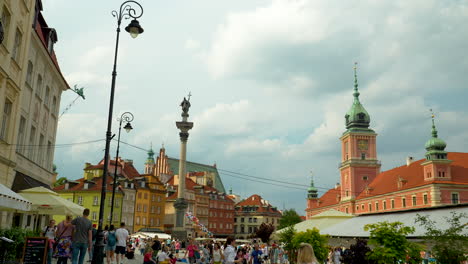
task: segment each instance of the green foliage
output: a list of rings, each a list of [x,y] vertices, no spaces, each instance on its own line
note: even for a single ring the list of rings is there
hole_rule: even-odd
[[[314,250],[315,255],[318,261],[322,262],[326,260],[328,254],[327,237],[326,235],[321,235],[316,227],[311,230],[311,228],[304,232],[300,232],[295,234],[292,240],[292,244],[295,249],[297,249],[301,243],[307,243],[311,244]]]
[[[374,262],[370,260],[369,260],[367,255],[371,250],[367,245],[367,241],[363,239],[358,238],[355,244],[351,245],[349,250],[345,251],[343,255],[343,262],[346,264],[373,264]]]
[[[56,187],[62,185],[66,183],[67,179],[66,177],[62,177],[58,178],[53,184],[53,187]]]
[[[273,224],[269,223],[271,224],[262,223],[259,227],[255,233],[255,236],[261,239],[263,243],[267,243],[269,240],[271,235],[274,231],[275,229],[273,225]]]
[[[462,213],[451,212],[451,217],[444,217],[446,222],[449,223],[449,228],[444,230],[437,227],[436,223],[432,220],[431,220],[426,216],[417,215],[416,223],[418,223],[426,229],[426,236],[429,241],[434,244],[432,251],[433,254],[440,263],[453,264],[458,264],[468,259],[468,256],[464,255],[468,250],[468,237],[462,233],[468,228],[466,222],[462,223],[463,218],[465,222],[468,214]]]
[[[279,223],[278,229],[282,229],[292,225],[294,225],[302,221],[302,220],[298,213],[293,209],[289,209],[284,211]]]
[[[374,249],[368,253],[369,260],[372,260],[379,264],[401,263],[406,261],[408,255],[415,257],[413,252],[419,248],[413,243],[409,242],[406,238],[407,235],[414,233],[414,227],[405,226],[400,222],[385,222],[387,221],[374,224],[369,224],[364,227],[364,230],[370,231],[370,235],[369,244],[373,245]],[[420,262],[420,255],[419,260]]]
[[[297,253],[296,248],[295,248],[293,243],[292,242],[293,239],[296,234],[296,232],[293,225],[292,225],[288,227],[283,232],[279,234],[279,241],[283,243],[284,243],[284,249],[290,254],[288,254],[290,262],[295,262],[296,257]]]
[[[3,243],[4,247],[7,252],[5,260],[13,261],[21,258],[25,240],[26,237],[35,237],[39,236],[39,231],[34,231],[22,229],[22,228],[15,227],[10,229],[0,229],[0,237],[5,237],[10,239],[14,241],[13,243]]]

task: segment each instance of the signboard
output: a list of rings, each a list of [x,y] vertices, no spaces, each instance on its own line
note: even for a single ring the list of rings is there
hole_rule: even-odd
[[[47,259],[46,256],[47,256],[48,242],[48,238],[44,237],[26,237],[25,242],[23,253],[23,263],[26,264],[45,264]]]

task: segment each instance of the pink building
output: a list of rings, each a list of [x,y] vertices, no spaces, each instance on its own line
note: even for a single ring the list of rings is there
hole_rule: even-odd
[[[354,100],[350,110],[345,114],[346,130],[340,138],[341,142],[340,184],[329,190],[319,198],[313,180],[308,192],[306,215],[308,219],[312,216],[330,209],[334,209],[355,215],[388,211],[399,211],[414,208],[420,208],[462,203],[468,203],[468,153],[445,152],[446,143],[439,137],[432,117],[432,137],[426,142],[425,147],[427,151],[424,159],[414,161],[412,157],[407,158],[407,164],[384,172],[380,172],[381,162],[377,159],[376,142],[377,134],[369,128],[370,117],[359,100],[359,95],[357,79],[355,72]]]

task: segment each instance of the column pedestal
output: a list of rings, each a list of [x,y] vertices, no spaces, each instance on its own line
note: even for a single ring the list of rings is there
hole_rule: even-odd
[[[175,215],[175,226],[172,232],[172,236],[180,241],[185,241],[187,238],[187,232],[185,228],[185,216],[186,210],[188,206],[188,202],[183,198],[177,198],[175,202],[174,201]]]

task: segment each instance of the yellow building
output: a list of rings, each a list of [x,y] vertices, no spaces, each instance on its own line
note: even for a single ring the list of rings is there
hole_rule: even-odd
[[[57,31],[47,24],[42,14],[42,4],[40,0],[32,0],[12,1],[0,0],[0,20],[4,29],[4,39],[0,46],[0,111],[1,115],[0,130],[0,182],[15,191],[40,186],[50,186],[55,179],[53,168],[54,147],[56,139],[58,116],[61,94],[69,87],[60,70],[54,48],[57,39]],[[25,214],[0,212],[0,226],[27,226],[32,227],[33,222],[40,226],[45,224],[47,217],[39,216],[39,220]]]
[[[157,228],[163,231],[164,229],[165,206],[166,196],[166,189],[162,183],[152,174],[143,174],[142,177],[135,179],[136,194],[134,224],[134,230],[137,231],[143,228]]]

